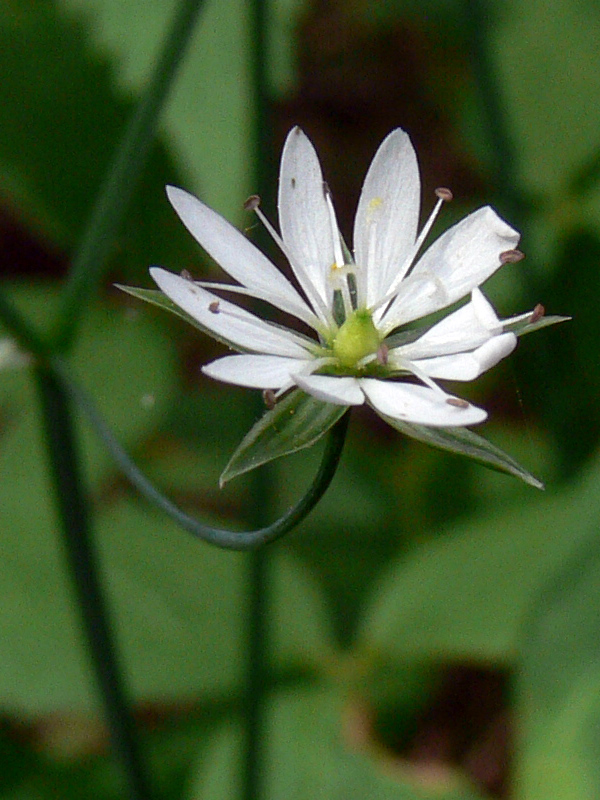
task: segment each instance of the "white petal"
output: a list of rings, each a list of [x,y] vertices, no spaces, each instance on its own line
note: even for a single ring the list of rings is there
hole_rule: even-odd
[[[346,376],[341,377],[318,375],[297,375],[292,376],[297,385],[306,392],[323,401],[338,405],[359,405],[364,403],[364,395],[360,388],[358,380],[354,377]]]
[[[472,292],[472,301],[448,315],[413,342],[390,351],[390,359],[396,354],[401,357],[412,360],[473,350],[502,331],[502,324],[498,319],[493,308],[478,289]]]
[[[361,379],[360,384],[369,402],[375,410],[386,416],[414,423],[436,427],[467,426],[482,422],[488,416],[484,410],[469,404],[465,407],[453,405],[447,402],[448,396],[424,386],[400,382],[385,381],[374,379]]]
[[[393,279],[397,277],[397,272],[404,263],[416,239],[420,206],[420,180],[417,159],[408,135],[402,129],[396,129],[389,134],[380,146],[369,168],[361,193],[354,226],[354,239],[355,259],[358,267],[367,273],[366,305],[370,306],[385,295]]]
[[[474,212],[448,230],[434,242],[417,263],[408,278],[401,283],[398,293],[382,322],[381,328],[387,332],[400,325],[431,313],[447,306],[463,297],[481,284],[501,266],[500,253],[515,248],[519,240],[519,235],[488,206]]]
[[[267,355],[249,355],[243,354],[226,356],[218,359],[203,367],[202,371],[210,377],[221,381],[251,388],[266,389],[279,389],[293,385],[292,373],[308,368],[312,362]]]
[[[435,378],[464,381],[471,381],[495,365],[502,359],[509,355],[515,348],[517,343],[517,337],[511,333],[506,333],[494,337],[470,353],[460,353],[413,361],[415,366],[429,376]]]
[[[217,338],[240,350],[306,359],[309,354],[300,336],[290,331],[271,325],[247,311],[205,290],[192,281],[160,268],[154,267],[150,269],[151,276],[164,294]],[[210,311],[211,307],[218,309],[217,313]]]
[[[323,176],[317,155],[312,144],[300,128],[296,127],[289,132],[283,149],[280,170],[278,203],[279,223],[283,240],[292,261],[292,267],[300,284],[311,302],[311,297],[316,293],[325,305],[330,306],[332,291],[328,278],[331,268],[335,261],[332,229],[324,191]]]
[[[315,320],[314,315],[305,302],[283,274],[236,228],[221,216],[190,194],[176,187],[168,186],[167,191],[168,198],[182,221],[189,231],[210,256],[233,278],[249,289],[256,296],[314,326]]]

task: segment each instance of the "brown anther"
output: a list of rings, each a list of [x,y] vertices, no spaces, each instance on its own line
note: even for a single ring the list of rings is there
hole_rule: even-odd
[[[386,365],[388,362],[388,358],[389,348],[385,343],[381,343],[377,351],[377,360],[380,365]]]
[[[296,180],[293,176],[290,181],[292,189],[294,189],[296,186]]]
[[[193,280],[193,276],[192,275],[187,269],[183,269],[180,273],[180,275],[183,279],[192,281]]]
[[[261,201],[259,195],[250,195],[243,205],[243,208],[248,211],[253,211],[260,206]]]
[[[275,407],[276,403],[276,396],[274,390],[270,389],[266,389],[268,390],[264,390],[262,394],[264,403],[269,410],[271,410]]]
[[[543,305],[538,303],[534,308],[531,316],[529,320],[530,324],[534,323],[538,321],[545,316],[545,309]]]
[[[331,196],[331,191],[329,186],[327,182],[323,181],[322,185],[323,193],[325,197],[326,198]]]
[[[219,313],[220,309],[220,305],[219,301],[215,300],[210,303],[208,308],[211,313],[215,314]]]
[[[453,200],[453,195],[452,191],[448,188],[444,187],[440,187],[435,189],[435,194],[438,198],[443,200],[445,202],[449,202]]]
[[[446,399],[446,403],[452,406],[459,408],[469,408],[469,403],[465,400],[461,398],[454,397],[450,397]]]
[[[517,263],[525,258],[525,254],[521,251],[517,249],[513,249],[502,252],[499,257],[502,264],[513,263]]]

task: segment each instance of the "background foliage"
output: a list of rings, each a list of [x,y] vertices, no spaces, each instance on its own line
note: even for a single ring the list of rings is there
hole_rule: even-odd
[[[600,787],[600,454],[598,323],[600,236],[600,7],[595,0],[517,0],[396,2],[273,0],[269,12],[268,46],[276,163],[285,132],[300,123],[316,144],[340,211],[341,228],[349,233],[362,177],[380,139],[397,124],[410,132],[422,163],[426,211],[435,186],[450,185],[456,197],[438,227],[488,201],[522,231],[526,261],[505,267],[485,288],[504,317],[542,302],[550,313],[573,313],[573,322],[523,339],[516,354],[469,390],[491,413],[483,431],[547,483],[545,492],[393,434],[368,412],[353,413],[349,442],[332,488],[308,520],[271,550],[270,614],[272,682],[268,701],[267,796],[271,798],[380,798],[466,800],[510,796],[526,800],[597,798]],[[252,497],[245,476],[218,490],[218,475],[246,429],[250,392],[208,382],[198,370],[220,347],[164,313],[115,291],[113,281],[149,286],[148,264],[218,274],[181,228],[164,197],[164,183],[183,185],[242,227],[251,224],[241,205],[250,191],[251,120],[248,7],[242,0],[208,0],[169,105],[140,188],[111,256],[111,278],[87,315],[71,360],[74,371],[143,468],[174,497],[208,521],[240,526]],[[126,118],[148,77],[175,3],[156,0],[11,0],[0,5],[0,237],[2,282],[16,303],[43,328],[54,320],[56,292]],[[193,541],[131,492],[90,431],[81,428],[102,567],[139,723],[161,797],[194,800],[232,797],[238,780],[241,674],[247,556],[217,551]],[[0,796],[22,800],[122,796],[110,759],[60,546],[39,437],[38,407],[27,369],[0,372]],[[277,514],[301,494],[316,468],[318,454],[309,451],[277,463],[271,473]],[[272,210],[276,186],[263,205]]]

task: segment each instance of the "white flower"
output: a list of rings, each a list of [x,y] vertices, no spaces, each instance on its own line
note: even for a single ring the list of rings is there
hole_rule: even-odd
[[[239,285],[200,282],[152,267],[152,278],[169,298],[212,335],[238,352],[207,364],[202,370],[213,378],[246,387],[273,390],[276,396],[295,386],[325,402],[346,406],[367,403],[385,417],[427,426],[464,426],[482,422],[487,416],[484,410],[445,392],[435,380],[471,381],[509,354],[516,345],[516,334],[504,328],[531,315],[501,321],[478,287],[506,261],[519,259],[518,234],[489,207],[479,209],[448,230],[419,257],[422,245],[444,200],[452,199],[449,190],[437,190],[438,203],[419,235],[420,181],[415,153],[407,134],[398,128],[388,135],[374,157],[363,186],[354,225],[354,256],[347,251],[338,229],[333,205],[313,145],[298,127],[287,136],[281,160],[278,206],[281,236],[270,225],[258,208],[258,197],[246,203],[258,213],[290,262],[296,287],[245,236],[199,200],[178,188],[168,187],[169,199],[191,234]],[[213,289],[256,297],[296,317],[315,332],[315,339],[264,320],[213,293]],[[424,331],[398,331],[402,327],[471,295],[467,303]]]

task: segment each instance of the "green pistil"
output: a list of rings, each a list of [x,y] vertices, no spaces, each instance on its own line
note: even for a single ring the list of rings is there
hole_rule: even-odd
[[[372,319],[371,313],[364,309],[354,311],[340,327],[333,342],[333,352],[338,361],[339,365],[345,368],[354,368],[360,360],[369,355],[376,353],[379,347],[381,340]]]

